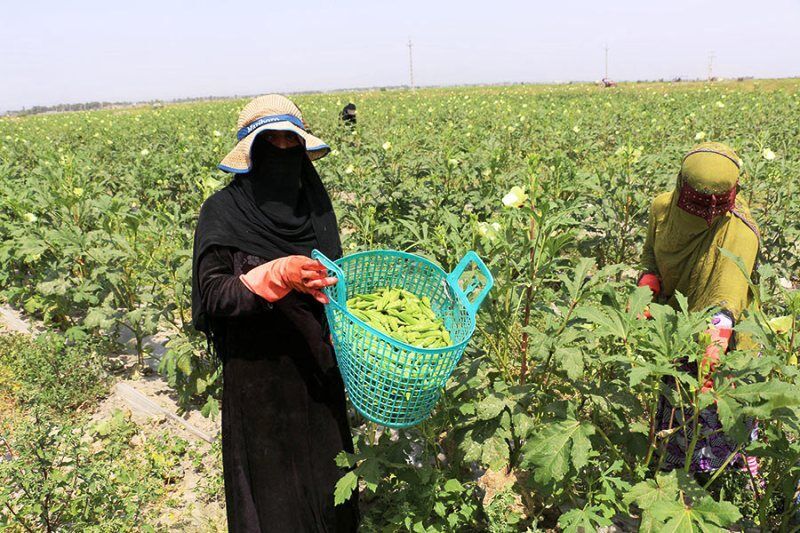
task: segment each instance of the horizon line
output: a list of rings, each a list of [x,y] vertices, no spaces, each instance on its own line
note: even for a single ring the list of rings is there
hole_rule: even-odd
[[[40,105],[0,111],[0,118],[54,113],[103,110],[114,106],[129,107],[157,104],[174,104],[220,100],[232,100],[257,96],[264,93],[235,94],[225,95],[211,95],[168,98],[155,98],[144,100],[129,100],[119,101],[99,100],[68,103],[63,102],[50,105]],[[280,94],[293,95],[328,94],[354,92],[363,92],[387,90],[405,90],[412,91],[417,90],[468,87],[494,87],[524,85],[563,85],[600,84],[605,80],[601,78],[597,80],[565,80],[486,82],[420,85],[383,85],[326,89],[304,89],[280,92]],[[800,73],[785,76],[763,77],[746,76],[703,78],[684,78],[680,77],[651,79],[628,79],[608,80],[617,83],[708,83],[730,81],[783,80],[800,79]],[[64,106],[84,106],[90,104],[100,104],[100,107],[86,110],[77,109],[59,110],[53,109]],[[42,109],[42,111],[30,112],[34,109]]]

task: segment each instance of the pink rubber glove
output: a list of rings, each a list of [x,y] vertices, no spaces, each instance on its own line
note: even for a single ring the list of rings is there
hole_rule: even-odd
[[[328,304],[328,299],[320,289],[334,285],[338,280],[334,277],[327,277],[327,268],[318,261],[304,256],[293,255],[274,260],[254,268],[239,277],[242,283],[252,292],[271,302],[275,302],[281,299],[293,290],[312,295],[319,303]]]
[[[645,273],[640,277],[638,284],[639,288],[645,286],[650,288],[653,294],[653,299],[657,298],[661,292],[661,286],[659,278],[654,273]],[[648,320],[653,319],[648,306],[643,313],[643,317]]]
[[[661,286],[660,281],[657,275],[653,273],[644,273],[640,278],[638,284],[639,287],[646,286],[650,288],[653,294],[653,298],[659,296],[661,291]]]
[[[729,328],[712,327],[707,332],[711,337],[711,342],[706,348],[704,356],[701,362],[701,372],[706,375],[704,384],[701,388],[701,392],[707,392],[713,389],[713,380],[711,375],[719,362],[721,354],[725,353],[729,345],[733,330]]]

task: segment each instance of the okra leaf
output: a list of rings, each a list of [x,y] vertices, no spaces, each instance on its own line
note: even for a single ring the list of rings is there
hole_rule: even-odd
[[[358,476],[352,471],[348,472],[337,481],[334,492],[334,501],[335,505],[340,505],[348,501],[352,494],[357,489],[358,483]]]
[[[588,505],[581,509],[572,509],[559,517],[558,524],[565,533],[579,533],[587,531],[595,531],[600,527],[611,526],[613,522],[601,514],[602,508]]]
[[[571,419],[548,423],[523,446],[523,465],[533,467],[534,471],[534,478],[537,482],[544,483],[562,479],[569,471],[571,465],[577,470],[583,468],[588,462],[591,443],[588,437],[594,434],[595,429],[592,424]]]

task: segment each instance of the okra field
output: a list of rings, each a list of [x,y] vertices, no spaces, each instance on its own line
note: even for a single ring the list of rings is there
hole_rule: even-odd
[[[476,251],[493,273],[495,285],[478,314],[477,331],[431,418],[410,430],[387,431],[352,414],[356,454],[339,456],[340,465],[352,467],[335,488],[338,501],[360,490],[363,531],[592,531],[613,525],[626,531],[798,531],[797,487],[800,480],[800,373],[797,366],[800,294],[800,80],[751,80],[743,82],[622,84],[610,90],[587,84],[452,88],[297,95],[296,100],[310,129],[334,150],[315,164],[333,199],[346,253],[386,248],[424,255],[450,271],[468,250]],[[98,357],[86,358],[86,372],[98,365],[120,331],[132,334],[141,366],[151,356],[144,340],[157,333],[169,341],[158,366],[185,407],[218,417],[221,370],[191,326],[190,284],[193,231],[201,202],[232,178],[215,167],[236,140],[236,118],[246,100],[218,101],[0,119],[0,300],[45,324],[64,346],[89,346]],[[714,373],[714,390],[701,393],[698,378],[681,371],[681,361],[702,358],[708,315],[650,303],[650,289],[636,288],[638,260],[646,230],[649,204],[658,193],[673,189],[682,155],[702,139],[729,143],[745,163],[740,192],[750,203],[763,237],[754,304],[735,328],[755,340],[759,349],[729,352]],[[724,429],[742,452],[759,458],[760,480],[731,464],[712,475],[693,476],[688,467],[666,473],[659,457],[675,431],[657,431],[655,411],[662,392],[694,412],[715,403]],[[37,454],[30,461],[0,462],[0,524],[19,531],[38,523],[43,508],[25,500]],[[148,521],[123,505],[108,516],[96,516],[93,530],[142,530]],[[352,129],[339,122],[339,111],[351,100],[358,106],[358,125]],[[72,354],[73,366],[60,379],[81,384],[82,359]],[[14,401],[35,406],[17,420],[47,416],[34,397]],[[9,443],[25,432],[0,423]],[[759,439],[751,442],[746,421],[757,419]],[[662,379],[673,375],[681,386],[670,394]],[[49,500],[65,495],[51,478]],[[0,388],[11,382],[0,358]],[[50,428],[67,424],[63,416],[53,416]],[[31,352],[20,348],[12,357],[23,361]],[[72,466],[50,461],[65,476]],[[653,320],[638,318],[649,304]]]

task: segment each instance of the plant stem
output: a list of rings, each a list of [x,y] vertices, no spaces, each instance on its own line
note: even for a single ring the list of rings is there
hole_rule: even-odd
[[[688,473],[691,466],[693,456],[697,443],[699,440],[699,433],[698,429],[699,415],[700,410],[693,404],[692,427],[693,435],[686,453],[684,468],[684,472]]]
[[[745,458],[746,470],[750,479],[751,484],[753,488],[753,492],[756,499],[759,500],[761,497],[758,483],[746,462],[746,456]]]
[[[525,302],[523,322],[522,326],[523,328],[521,344],[521,351],[520,384],[524,384],[527,372],[527,354],[529,334],[526,329],[529,324],[533,285],[535,274],[535,244],[534,240],[535,236],[535,220],[532,214],[530,220],[529,234],[530,250],[529,256],[530,264],[530,279],[525,291]],[[534,204],[532,199],[531,209],[533,209]]]
[[[27,531],[31,533],[36,533],[13,509],[8,502],[5,502],[5,506],[9,511],[18,521],[21,526]]]
[[[736,455],[741,451],[742,445],[741,444],[734,449],[734,450],[725,460],[721,466],[717,469],[708,481],[704,484],[703,488],[706,489],[721,475]]]
[[[606,434],[599,426],[595,425],[595,428],[598,433],[608,445],[610,450],[619,458],[625,468],[632,477],[635,477],[635,474],[631,466],[626,462],[624,458],[615,445],[611,442],[609,438]]]
[[[554,338],[560,336],[565,329],[579,301],[579,298],[572,301],[561,325],[553,336]],[[543,389],[546,389],[547,386],[552,373],[550,365],[555,350],[551,349],[548,354],[544,367],[545,375],[543,382]]]
[[[535,262],[536,256],[537,233],[534,212],[536,204],[537,175],[535,165],[529,159],[530,175],[529,188],[531,212],[529,222],[529,243],[530,247],[529,256],[529,278],[525,293],[525,304],[523,322],[523,328],[520,352],[521,350],[520,384],[524,384],[528,370],[527,359],[527,354],[529,334],[525,330],[529,324],[533,287],[536,275],[536,266]]]
[[[660,471],[663,465],[665,458],[665,453],[668,442],[671,437],[671,435],[662,441],[661,447],[661,451],[659,453],[659,460],[655,470]],[[675,412],[675,408],[671,407],[670,419],[668,427],[669,430],[673,429],[673,425]]]
[[[650,419],[650,427],[648,439],[648,452],[647,452],[644,464],[645,470],[649,465],[656,447],[656,432],[655,430],[658,407],[658,402],[660,398],[660,391],[656,388],[655,398],[656,404],[651,410]]]
[[[754,490],[754,492],[759,500],[758,512],[759,522],[762,526],[762,531],[767,523],[767,519],[766,512],[768,503],[774,490],[774,486],[777,481],[776,477],[777,475],[774,467],[770,472],[767,480],[765,492],[762,497],[758,495],[758,489],[755,481],[752,481]],[[750,474],[752,480],[752,473],[747,469]]]

